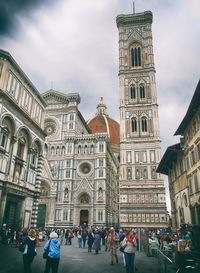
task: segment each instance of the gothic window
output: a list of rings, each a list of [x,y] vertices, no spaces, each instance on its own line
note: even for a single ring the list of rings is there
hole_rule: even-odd
[[[141,126],[142,132],[147,132],[147,118],[146,117],[142,117],[141,122]]]
[[[74,114],[70,114],[70,118],[69,116],[70,121],[73,121],[74,119]]]
[[[93,154],[94,152],[94,147],[93,143],[90,147],[90,153]]]
[[[143,177],[144,179],[148,178],[148,173],[146,167],[143,171]]]
[[[103,221],[103,211],[98,211],[98,221]]]
[[[68,143],[67,149],[67,153],[71,154],[72,152],[72,143]]]
[[[66,178],[70,178],[70,169],[67,169],[66,172]]]
[[[135,117],[131,119],[131,124],[132,132],[135,133],[137,132],[137,119]]]
[[[54,147],[51,147],[51,155],[54,155]]]
[[[99,152],[104,152],[104,145],[105,144],[101,143],[99,145]]]
[[[132,179],[132,168],[127,168],[127,178],[128,180]]]
[[[140,179],[140,172],[139,168],[136,168],[135,173],[136,179]]]
[[[64,210],[63,213],[63,219],[64,221],[68,221],[68,210]]]
[[[103,169],[99,169],[99,177],[103,177],[104,176]]]
[[[61,209],[56,209],[55,212],[55,219],[56,221],[60,221],[61,219]]]
[[[155,167],[151,167],[151,177],[152,179],[156,179],[156,168]]]
[[[62,153],[64,156],[65,152],[65,147],[63,145],[62,149]]]
[[[137,46],[133,48],[131,48],[131,61],[132,67],[142,66],[141,65],[141,47]]]
[[[69,198],[69,192],[68,188],[65,188],[64,193],[64,199],[67,201]]]
[[[34,149],[31,154],[31,162],[30,162],[32,166],[34,166],[35,168],[37,161],[38,155],[38,151],[35,149]]]
[[[135,86],[132,85],[130,88],[130,98],[132,99],[136,99],[136,90]]]
[[[139,86],[141,87],[139,88],[140,92],[140,97],[141,99],[145,99],[146,95],[145,86],[143,84]]]
[[[78,148],[78,154],[82,153],[81,152],[81,145],[79,145]]]
[[[84,154],[88,153],[87,152],[87,145],[85,145],[84,148]]]
[[[98,191],[98,199],[103,199],[103,191],[101,187],[100,187]]]
[[[69,129],[74,129],[74,122],[69,122]]]
[[[99,159],[99,167],[103,167],[104,164],[102,163],[104,163],[103,160],[104,159]]]
[[[23,137],[20,137],[18,141],[18,143],[17,156],[22,159],[23,159],[24,152],[26,141]]]
[[[0,140],[0,147],[4,149],[6,149],[8,139],[9,131],[7,128],[3,128],[1,129]]]
[[[59,146],[57,146],[56,151],[56,155],[60,154],[59,153]]]

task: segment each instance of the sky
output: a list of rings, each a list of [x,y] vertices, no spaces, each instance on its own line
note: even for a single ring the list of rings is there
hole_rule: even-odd
[[[31,80],[38,90],[42,93],[52,88],[65,93],[78,92],[81,97],[80,111],[86,120],[92,117],[96,112],[96,106],[101,96],[103,96],[110,116],[119,121],[119,93],[118,70],[118,30],[116,26],[116,16],[120,14],[131,14],[133,10],[133,0],[127,0],[34,0],[0,0],[0,48],[9,52]],[[200,14],[200,0],[135,0],[135,12],[142,12],[150,9],[153,13],[153,40],[159,110],[160,129],[162,144],[162,152],[164,153],[167,147],[179,141],[179,137],[173,136],[185,114],[200,77]]]

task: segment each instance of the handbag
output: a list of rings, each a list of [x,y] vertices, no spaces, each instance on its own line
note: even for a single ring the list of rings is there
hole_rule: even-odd
[[[48,257],[48,255],[49,253],[51,240],[50,239],[48,246],[46,250],[44,250],[43,257],[43,259],[47,259]]]
[[[124,252],[124,250],[126,247],[126,245],[122,246],[120,246],[119,250],[120,252]]]
[[[126,249],[127,244],[125,243],[123,243],[123,240],[120,244],[119,252],[120,250],[120,252],[124,252],[125,247]]]

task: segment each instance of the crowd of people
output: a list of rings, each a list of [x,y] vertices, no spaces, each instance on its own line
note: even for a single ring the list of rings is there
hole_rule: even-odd
[[[72,245],[73,240],[76,241],[78,248],[87,248],[88,253],[93,252],[97,255],[101,251],[103,245],[103,251],[110,251],[110,265],[118,264],[118,250],[123,249],[122,256],[123,254],[124,265],[126,268],[126,273],[134,273],[134,264],[135,252],[137,248],[138,235],[131,229],[124,231],[121,229],[115,231],[114,227],[109,228],[91,227],[85,226],[83,227],[78,227],[62,229],[23,229],[22,231],[18,231],[9,229],[4,229],[1,233],[2,243],[15,245],[22,252],[24,269],[24,273],[31,273],[31,265],[37,253],[37,247],[41,246],[42,241],[45,241],[44,246],[44,253],[46,253],[46,261],[44,273],[49,273],[51,269],[53,273],[57,273],[60,259],[60,246],[63,245],[68,246]]]

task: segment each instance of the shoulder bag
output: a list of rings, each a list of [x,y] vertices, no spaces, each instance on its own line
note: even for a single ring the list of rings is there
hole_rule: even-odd
[[[51,241],[50,239],[48,246],[46,250],[44,250],[43,257],[43,259],[47,259],[48,257],[49,252],[50,248]]]

